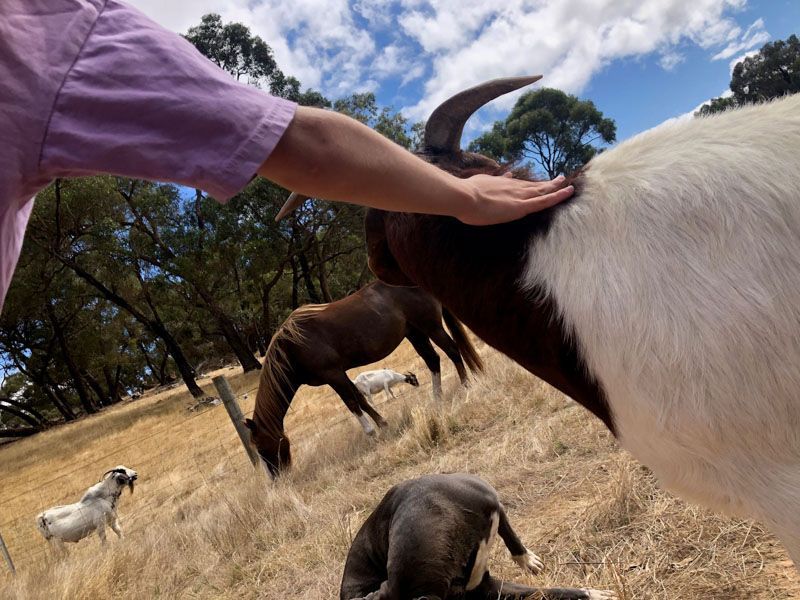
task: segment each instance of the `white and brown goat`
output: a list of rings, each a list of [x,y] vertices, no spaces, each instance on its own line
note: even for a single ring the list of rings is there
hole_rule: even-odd
[[[576,194],[570,201],[512,223],[477,228],[446,217],[368,210],[366,221],[370,267],[385,282],[426,288],[480,337],[586,407],[606,424],[624,447],[651,468],[664,486],[685,498],[726,513],[757,518],[767,523],[800,562],[800,143],[800,94],[768,103],[664,125],[641,134],[595,157],[574,180]],[[456,95],[438,108],[427,122],[424,158],[457,176],[505,172],[494,160],[459,149],[462,125],[474,111],[489,100],[539,78],[498,79]]]
[[[117,504],[123,490],[127,487],[132,494],[138,476],[137,472],[122,465],[120,465],[104,473],[101,481],[88,488],[79,501],[73,504],[55,507],[45,510],[36,517],[36,525],[43,537],[58,548],[62,548],[62,542],[77,542],[95,532],[96,532],[102,544],[106,543],[105,526],[109,525],[119,538],[123,538],[117,514]]]
[[[407,600],[424,598],[431,600],[517,600],[532,598],[544,600],[612,600],[617,597],[613,592],[575,588],[534,588],[498,580],[489,574],[488,559],[498,533],[513,559],[525,573],[536,574],[543,568],[541,558],[526,548],[511,526],[494,488],[478,477],[467,474],[433,474],[406,481],[391,488],[355,536],[347,558],[340,590],[340,600]]]
[[[413,372],[401,373],[388,369],[379,369],[359,373],[353,381],[358,390],[366,397],[368,402],[372,402],[372,394],[378,393],[382,390],[385,391],[387,397],[396,398],[391,389],[398,384],[405,383],[415,387],[419,386],[418,379]]]

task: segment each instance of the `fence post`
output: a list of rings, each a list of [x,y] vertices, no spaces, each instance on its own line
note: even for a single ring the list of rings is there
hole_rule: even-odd
[[[244,424],[244,416],[233,393],[227,380],[222,374],[213,378],[212,380],[244,447],[247,454],[253,466],[257,466],[258,458],[255,451],[249,442],[249,432]]]
[[[5,560],[12,575],[15,575],[16,573],[14,565],[8,550],[5,544],[1,534],[0,535],[0,551],[3,555]]]

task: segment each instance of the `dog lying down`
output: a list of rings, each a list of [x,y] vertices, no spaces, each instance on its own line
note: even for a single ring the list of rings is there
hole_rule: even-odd
[[[499,581],[489,574],[487,563],[491,548],[498,534],[503,540],[513,559],[524,571],[535,574],[543,568],[541,559],[524,546],[510,524],[494,488],[478,477],[466,474],[434,474],[406,481],[391,488],[358,532],[348,554],[340,592],[340,600],[523,600],[616,600],[614,592],[573,588],[535,588]]]

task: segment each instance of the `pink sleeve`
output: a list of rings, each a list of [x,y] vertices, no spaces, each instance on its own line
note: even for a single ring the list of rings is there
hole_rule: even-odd
[[[295,114],[296,104],[239,83],[199,53],[188,41],[150,21],[147,17],[120,1],[108,1],[59,91],[42,148],[40,167],[49,178],[103,173],[177,183],[202,189],[223,202],[245,187],[276,145]]]

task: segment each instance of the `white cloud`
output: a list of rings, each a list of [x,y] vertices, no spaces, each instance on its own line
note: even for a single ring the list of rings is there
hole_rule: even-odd
[[[424,36],[424,47],[434,47],[438,50],[433,59],[433,76],[427,81],[424,99],[408,110],[415,119],[423,117],[442,100],[453,92],[497,75],[546,74],[543,84],[578,94],[599,70],[615,59],[660,53],[664,68],[676,67],[680,59],[676,50],[677,44],[694,44],[704,49],[738,41],[742,31],[728,13],[744,6],[744,0],[543,0],[536,2],[524,0],[507,0],[494,5],[479,29],[468,19],[462,31],[449,30],[434,41]],[[444,0],[427,0],[432,11],[426,20],[417,18],[414,22],[424,34],[406,31],[409,35],[428,36],[432,23],[459,23],[454,14],[462,11],[461,5]],[[510,107],[515,98],[502,98],[497,105],[504,108]],[[748,40],[757,37],[759,27],[750,27]]]
[[[248,25],[253,33],[259,35],[272,47],[277,61],[283,71],[299,78],[304,85],[321,88],[333,95],[342,95],[361,88],[368,78],[366,66],[376,51],[375,41],[369,31],[356,25],[353,12],[347,0],[294,0],[290,3],[278,0],[187,0],[127,0],[162,25],[183,34],[190,26],[198,24],[202,15],[212,12],[220,13],[224,22],[238,21]]]
[[[543,84],[578,94],[602,68],[617,59],[653,56],[664,69],[677,69],[692,45],[711,52],[716,60],[730,58],[763,43],[769,37],[760,18],[743,31],[734,18],[736,12],[744,8],[748,0],[506,0],[500,1],[464,0],[250,0],[129,0],[167,28],[183,32],[208,12],[219,12],[225,21],[242,21],[271,45],[281,69],[333,97],[365,89],[378,89],[387,78],[399,78],[404,84],[425,77],[423,99],[404,109],[412,119],[426,118],[432,109],[450,94],[484,80],[500,76],[545,73]],[[500,99],[494,107],[510,108],[514,96]]]
[[[764,44],[770,39],[770,35],[764,28],[764,23],[763,19],[758,19],[737,39],[733,39],[725,48],[713,56],[711,60],[717,60],[728,59],[736,54]]]
[[[671,71],[680,64],[685,61],[685,56],[677,52],[673,51],[668,51],[663,54],[659,60],[659,64],[663,69],[667,71]]]

